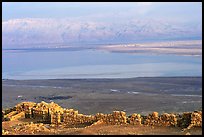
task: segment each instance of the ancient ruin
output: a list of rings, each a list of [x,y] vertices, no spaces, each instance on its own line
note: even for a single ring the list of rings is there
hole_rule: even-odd
[[[202,127],[202,111],[186,112],[182,114],[171,114],[165,113],[161,115],[160,116],[158,112],[153,112],[153,113],[146,116],[134,113],[132,115],[128,116],[127,117],[126,112],[120,111],[114,111],[110,114],[96,113],[98,114],[92,115],[88,115],[80,114],[77,110],[71,109],[65,109],[60,106],[54,102],[48,103],[42,101],[41,103],[27,102],[23,102],[19,104],[18,104],[13,108],[7,109],[3,111],[2,112],[2,121],[8,121],[13,119],[18,114],[23,112],[26,119],[33,119],[37,121],[39,123],[46,123],[56,125],[62,125],[70,127],[75,127],[73,126],[80,125],[89,126],[98,122],[99,121],[103,122],[109,125],[120,125],[124,124],[137,125],[163,126],[171,126],[180,127],[184,128],[189,129],[193,127]]]

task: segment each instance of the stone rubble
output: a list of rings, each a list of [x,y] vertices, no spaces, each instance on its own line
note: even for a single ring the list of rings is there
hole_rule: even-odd
[[[3,122],[8,117],[10,121],[16,114],[23,113],[24,111],[25,118],[30,119],[34,119],[38,121],[38,123],[44,123],[50,124],[50,127],[62,125],[67,126],[72,126],[76,127],[78,125],[85,125],[85,127],[92,125],[96,123],[103,123],[111,125],[120,125],[125,124],[136,125],[159,126],[176,126],[184,128],[190,129],[193,127],[202,127],[202,111],[186,112],[182,114],[171,114],[165,113],[161,115],[160,116],[158,112],[152,112],[154,113],[147,115],[149,116],[143,116],[139,114],[134,113],[128,117],[125,112],[121,111],[114,111],[110,114],[96,113],[98,114],[92,115],[88,115],[80,114],[77,110],[71,109],[65,109],[60,106],[54,102],[48,103],[42,101],[41,103],[27,102],[23,102],[19,104],[17,104],[14,108],[10,109],[5,110],[7,111],[2,111],[2,118]],[[35,124],[31,123],[30,125],[32,125],[33,134],[40,131],[39,127],[44,129],[43,124],[38,124],[38,129],[35,129]],[[14,130],[19,130],[17,126]],[[26,133],[26,129],[30,126],[26,126],[25,131]],[[45,130],[50,130],[46,128]]]
[[[142,123],[142,118],[140,114],[133,113],[130,118],[129,121],[130,124],[135,125],[141,125]]]

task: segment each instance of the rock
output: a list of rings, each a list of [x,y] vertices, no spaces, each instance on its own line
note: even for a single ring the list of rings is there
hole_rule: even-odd
[[[12,109],[12,111],[6,115],[4,115],[4,119],[5,121],[8,117],[8,120],[17,118],[18,114],[20,118],[21,117],[20,113],[29,115],[28,116],[27,118],[31,118],[37,120],[41,122],[47,122],[51,124],[50,127],[59,126],[61,125],[66,126],[73,126],[85,124],[83,125],[89,125],[102,122],[111,125],[120,125],[124,124],[139,125],[146,125],[154,127],[155,126],[178,126],[180,127],[189,129],[193,127],[202,127],[202,111],[188,112],[183,113],[182,115],[178,115],[165,113],[161,115],[160,116],[158,112],[152,112],[154,113],[147,115],[149,116],[141,116],[140,114],[134,113],[128,117],[126,116],[126,112],[120,111],[113,111],[112,113],[108,114],[98,113],[94,115],[89,115],[79,114],[78,110],[70,109],[65,109],[53,102],[49,103],[42,101],[41,103],[27,102],[23,102],[17,105],[15,109]],[[40,124],[34,124],[31,122],[29,126],[21,125],[19,124],[17,128],[15,129],[20,130],[26,127],[27,128],[31,130],[38,129],[36,128],[41,128],[41,130],[46,130],[47,128],[42,123]],[[7,110],[8,113],[11,110]]]

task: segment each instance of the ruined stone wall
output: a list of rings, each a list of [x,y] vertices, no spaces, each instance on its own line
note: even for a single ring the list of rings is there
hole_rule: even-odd
[[[53,124],[57,125],[61,124],[61,115],[59,111],[57,111],[52,113],[51,112],[51,117],[50,121],[51,119],[51,124]]]
[[[15,108],[16,106],[16,111],[19,113],[23,111],[28,111],[29,108],[32,108],[37,105],[37,103],[31,102],[23,102],[21,103],[16,105]]]
[[[66,125],[75,125],[80,124],[93,123],[97,121],[102,120],[104,123],[109,124],[113,124],[111,125],[118,124],[126,124],[127,122],[127,120],[126,113],[121,111],[113,111],[113,113],[112,114],[108,114],[98,113],[95,115],[89,115],[79,114],[78,111],[71,109],[67,109],[62,113],[56,112],[51,115],[51,123],[54,124],[61,124],[59,123]]]
[[[36,106],[32,107],[28,106],[30,107],[26,108],[25,113],[25,118],[31,118],[41,121],[48,121],[49,114],[48,110],[49,112],[49,108],[44,106],[40,107],[42,106]]]
[[[177,122],[178,120],[177,116],[178,115],[165,113],[160,116],[158,125],[161,126],[177,126]]]
[[[79,114],[78,111],[71,109],[67,109],[65,110],[64,111],[64,112],[61,116],[61,120],[62,124],[67,125],[76,125],[80,124],[93,123],[95,121],[95,117],[91,115],[87,115]]]
[[[25,118],[32,118],[38,120],[40,122],[51,123],[51,122],[51,118],[55,117],[56,113],[60,112],[62,115],[63,111],[63,108],[61,107],[57,104],[53,102],[49,103],[47,103],[43,101],[40,103],[35,104],[31,102],[32,103],[22,103],[19,105],[17,105],[18,111],[18,112],[25,111]],[[54,120],[52,120],[52,121],[56,121]],[[54,123],[56,122],[52,122]]]
[[[189,126],[192,127],[193,126],[198,127],[202,127],[202,111],[197,111],[199,112],[193,112],[191,115],[191,122]]]
[[[128,120],[128,124],[129,123],[132,125],[141,125],[142,123],[142,118],[140,114],[133,113]]]
[[[95,115],[95,119],[98,121],[99,120],[101,120],[107,124],[111,124],[112,125],[117,124],[115,125],[126,124],[127,122],[127,120],[126,113],[122,111],[113,111],[113,112],[112,114],[108,114],[98,113]]]
[[[139,114],[133,113],[129,118],[127,117],[125,112],[121,111],[113,111],[113,113],[109,114],[98,113],[95,115],[88,115],[78,114],[78,111],[76,111],[72,109],[67,109],[62,113],[58,114],[58,116],[54,116],[52,117],[58,120],[51,120],[56,122],[51,122],[54,124],[61,124],[59,123],[66,125],[74,125],[88,123],[93,123],[99,121],[101,121],[107,124],[114,125],[128,124],[135,125],[140,125],[145,124],[143,125],[158,126],[178,126],[184,128],[188,127],[190,128],[195,126],[202,127],[202,113],[201,111],[197,112],[186,112],[181,115],[175,114],[171,114],[165,113],[161,115],[158,114],[158,112],[152,112],[154,113],[147,115],[149,116],[142,116]]]
[[[192,128],[193,127],[202,127],[202,111],[196,111],[192,113],[191,114],[191,118],[189,123],[190,123],[187,128],[188,129]]]
[[[175,114],[171,114],[165,113],[159,116],[158,112],[153,112],[153,113],[148,115],[146,119],[145,118],[144,123],[145,125],[156,126],[176,126],[177,124],[177,116]]]
[[[25,118],[31,118],[39,120],[41,122],[46,122],[57,125],[61,124],[69,126],[73,125],[88,124],[86,125],[92,124],[98,121],[111,125],[119,125],[124,124],[139,125],[160,126],[176,126],[189,129],[193,127],[202,127],[202,111],[186,112],[185,112],[181,114],[171,114],[165,113],[161,115],[159,115],[157,111],[152,113],[147,116],[143,116],[139,114],[134,113],[128,117],[125,112],[121,111],[114,111],[110,114],[96,113],[98,114],[93,115],[89,115],[79,114],[78,110],[68,109],[64,109],[57,104],[53,102],[48,104],[49,103],[42,102],[37,104],[32,102],[25,102],[15,106],[15,112],[20,112],[24,111],[25,113]],[[2,116],[2,120],[6,114],[2,111],[3,118]],[[11,110],[7,110],[7,113],[10,112]],[[14,113],[13,108],[12,110]]]

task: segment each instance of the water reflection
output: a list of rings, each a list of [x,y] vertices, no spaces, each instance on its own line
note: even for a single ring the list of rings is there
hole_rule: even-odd
[[[18,79],[36,79],[44,78],[42,79],[57,78],[125,78],[132,77],[155,76],[201,76],[202,72],[202,57],[187,56],[169,55],[153,55],[139,54],[117,53],[113,53],[96,50],[92,50],[62,51],[45,51],[47,50],[33,52],[29,51],[13,51],[3,50],[3,71],[2,76],[3,78]]]

